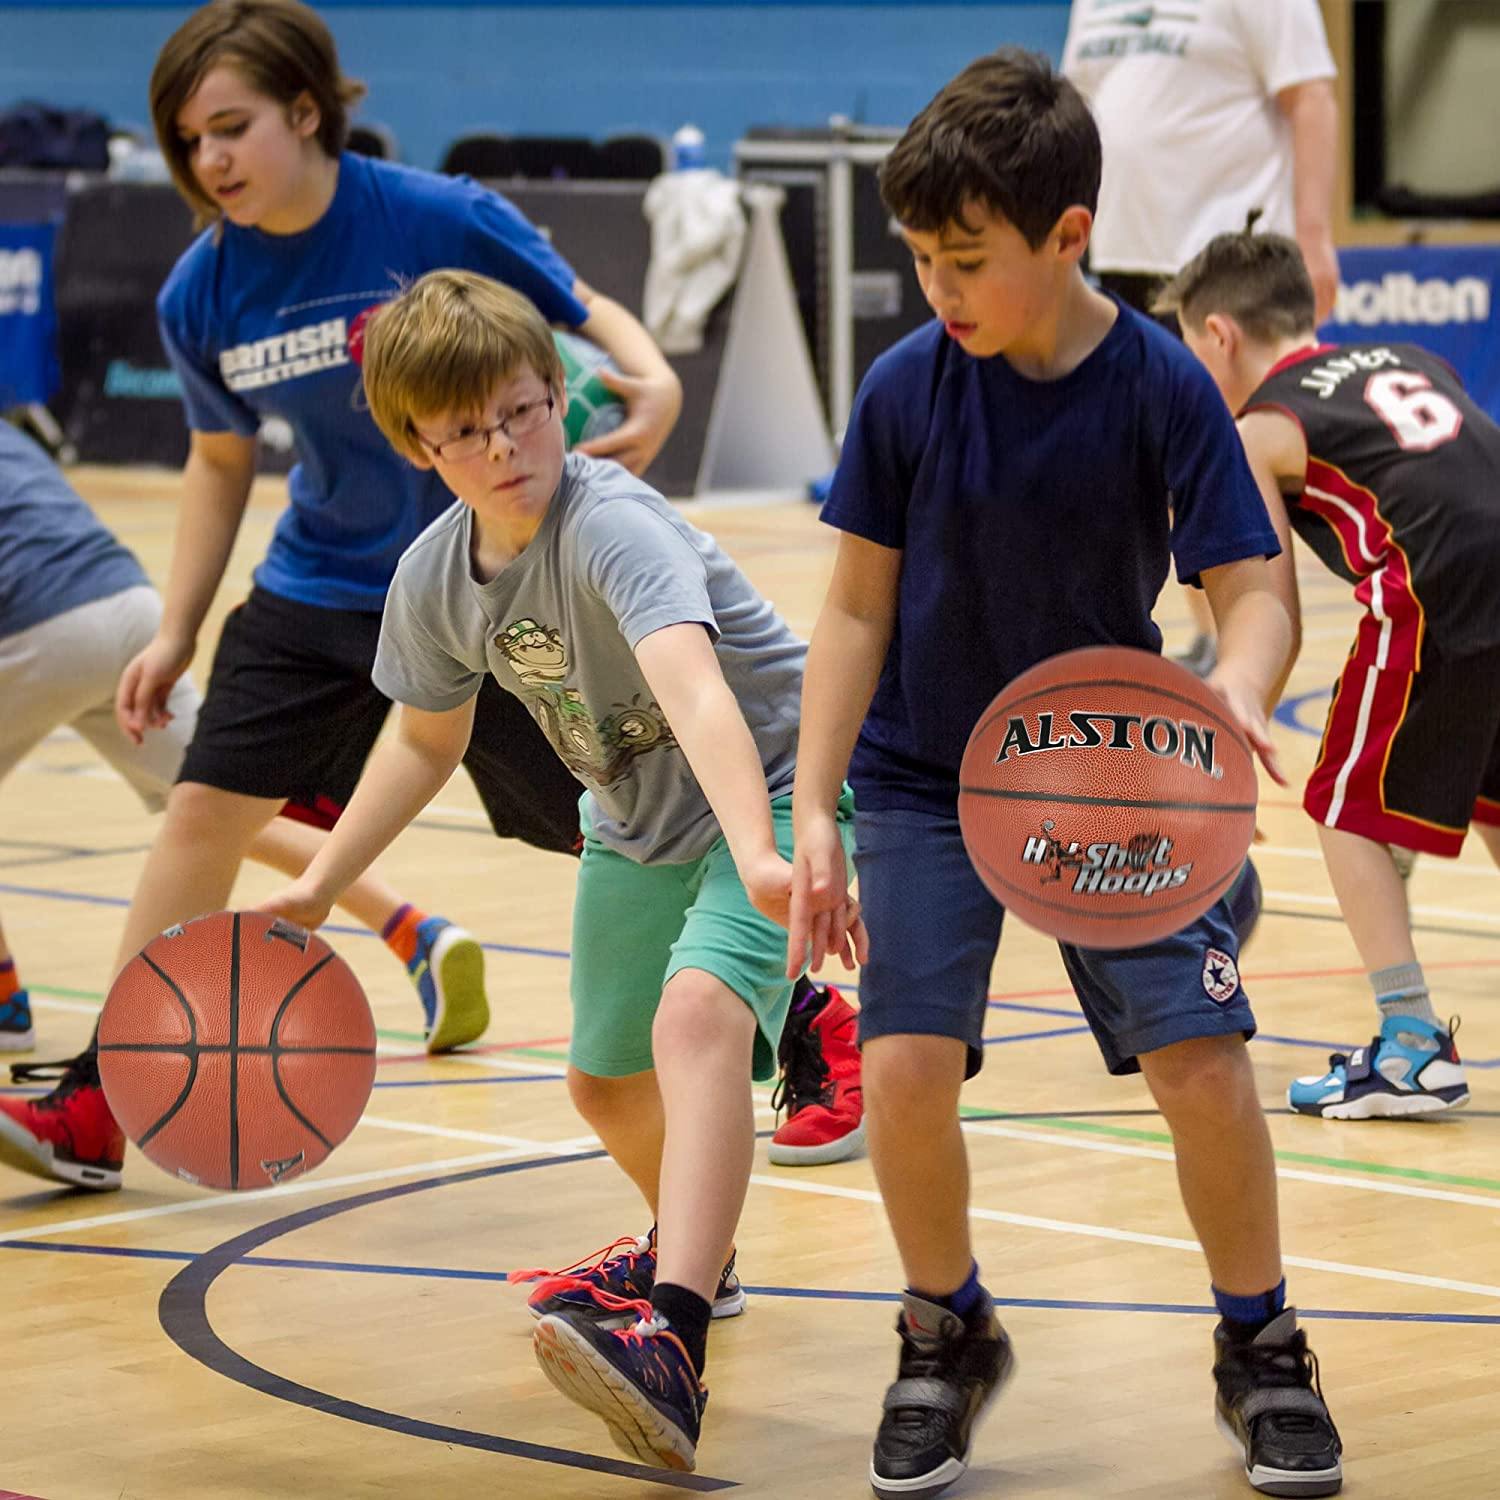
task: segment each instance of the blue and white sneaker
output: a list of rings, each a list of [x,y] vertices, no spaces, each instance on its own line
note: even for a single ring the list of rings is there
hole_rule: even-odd
[[[682,1344],[665,1319],[647,1304],[635,1303],[641,1317],[630,1329],[611,1329],[593,1318],[572,1314],[548,1314],[539,1321],[533,1337],[534,1353],[545,1375],[563,1395],[603,1419],[616,1446],[638,1461],[679,1471],[691,1471],[695,1467],[702,1417],[708,1396]]]
[[[1384,1019],[1380,1034],[1368,1045],[1348,1054],[1331,1054],[1329,1073],[1297,1078],[1288,1089],[1288,1103],[1296,1112],[1336,1119],[1363,1119],[1433,1113],[1462,1106],[1470,1098],[1465,1075],[1453,1038],[1458,1028],[1457,1018],[1450,1020],[1448,1029],[1414,1017],[1396,1016]],[[1402,1036],[1422,1038],[1422,1045],[1414,1046]]]
[[[406,968],[418,990],[424,1014],[427,1053],[445,1052],[481,1037],[489,1024],[489,1010],[484,985],[484,952],[470,933],[439,916],[430,917],[418,925],[418,948]]]
[[[34,1048],[35,1034],[27,989],[20,989],[0,1006],[0,1051],[26,1051]]]

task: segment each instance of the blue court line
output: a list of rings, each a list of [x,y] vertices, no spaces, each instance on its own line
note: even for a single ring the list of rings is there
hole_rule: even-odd
[[[0,882],[0,893],[122,907],[130,905],[126,898],[109,897],[23,886]],[[486,941],[480,941],[480,947],[490,952],[570,960],[569,951]],[[1260,1032],[1256,1039],[1285,1045],[1327,1051],[1351,1052],[1358,1045],[1288,1037]],[[1088,1029],[1085,1024],[985,1040],[984,1046],[1078,1034]],[[1035,1006],[1003,1001],[987,1001],[987,1007],[1063,1017],[1077,1016],[1079,1012],[1062,1007]],[[1472,932],[1462,929],[1427,927],[1417,923],[1413,931],[1444,932],[1457,936],[1500,938],[1500,933]],[[347,936],[376,937],[368,928],[325,923],[323,931]],[[1343,922],[1341,917],[1322,914],[1288,912],[1266,908],[1263,914]],[[1484,1059],[1464,1057],[1465,1066],[1483,1070],[1500,1068],[1500,1058]],[[859,986],[837,983],[837,988],[857,997]],[[0,1094],[13,1091],[0,1089]]]
[[[601,1159],[603,1150],[564,1156],[548,1156],[468,1170],[377,1189],[333,1202],[309,1206],[236,1235],[191,1258],[169,1281],[158,1299],[158,1319],[163,1331],[183,1352],[209,1370],[258,1393],[325,1415],[418,1438],[539,1463],[610,1475],[688,1491],[707,1492],[737,1487],[733,1480],[661,1470],[644,1465],[425,1420],[371,1406],[311,1387],[260,1366],[225,1342],[213,1328],[206,1306],[209,1292],[220,1276],[271,1240],[371,1204],[392,1202],[433,1189],[483,1181],[556,1165]]]
[[[1085,1023],[1070,1026],[1015,1034],[982,1038],[982,1046],[986,1047],[1086,1033],[1092,1029]]]
[[[507,1284],[507,1272],[440,1267],[374,1264],[256,1255],[242,1256],[235,1264],[272,1268]],[[996,1306],[1022,1309],[1176,1315],[1218,1318],[1214,1305],[1103,1300],[1008,1297],[992,1294]],[[1312,1309],[1298,1306],[1298,1319],[1457,1324],[1500,1326],[1500,1314],[1439,1313],[1365,1309]],[[76,1243],[0,1240],[0,1248],[186,1263],[200,1259],[198,1252],[90,1245]],[[901,1293],[746,1284],[745,1290],[749,1295],[799,1300],[895,1304],[901,1301]]]

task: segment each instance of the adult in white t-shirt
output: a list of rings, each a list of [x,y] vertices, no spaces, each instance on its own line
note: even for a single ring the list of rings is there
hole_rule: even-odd
[[[1332,313],[1339,285],[1331,222],[1338,132],[1334,64],[1316,0],[1073,0],[1062,70],[1088,98],[1103,144],[1103,172],[1089,266],[1105,288],[1144,312],[1162,279],[1175,273],[1217,233],[1242,229],[1256,210],[1258,227],[1296,237],[1311,274],[1319,321]],[[1217,663],[1212,617],[1199,589],[1187,588],[1195,638],[1176,659],[1203,676]]]
[[[1103,178],[1091,250],[1092,269],[1141,282],[1116,289],[1137,306],[1160,277],[1174,273],[1216,234],[1244,227],[1250,210],[1261,210],[1260,227],[1296,237],[1312,274],[1320,320],[1332,310],[1339,282],[1331,228],[1337,142],[1336,72],[1316,0],[1102,0],[1073,0],[1062,68],[1090,101],[1104,147]]]

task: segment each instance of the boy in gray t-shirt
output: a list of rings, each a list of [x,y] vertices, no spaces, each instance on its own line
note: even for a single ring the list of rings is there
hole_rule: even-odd
[[[400,453],[436,471],[460,500],[420,535],[401,559],[387,598],[373,681],[402,707],[395,736],[378,746],[326,849],[306,875],[266,905],[310,927],[321,923],[338,892],[416,815],[456,768],[471,736],[474,697],[487,671],[525,703],[585,791],[579,803],[585,842],[574,912],[569,1089],[575,1104],[654,1211],[661,1245],[644,1240],[619,1278],[554,1276],[533,1294],[536,1357],[559,1390],[605,1418],[616,1443],[643,1462],[692,1469],[706,1394],[701,1382],[709,1320],[743,1306],[731,1250],[753,1156],[753,1111],[747,1075],[770,1078],[792,988],[784,973],[792,851],[790,808],[805,648],[717,545],[618,464],[565,453],[563,375],[548,326],[526,297],[474,273],[441,270],[424,276],[367,322],[363,376],[373,418]],[[846,965],[864,936],[851,898]]]

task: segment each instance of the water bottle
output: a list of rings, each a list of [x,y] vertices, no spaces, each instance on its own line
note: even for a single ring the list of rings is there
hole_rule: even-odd
[[[701,129],[692,124],[684,124],[673,134],[672,141],[674,171],[701,169],[706,166],[705,136]]]

